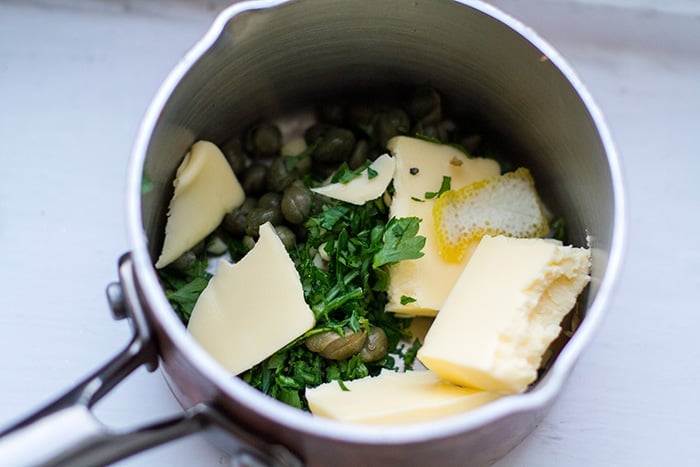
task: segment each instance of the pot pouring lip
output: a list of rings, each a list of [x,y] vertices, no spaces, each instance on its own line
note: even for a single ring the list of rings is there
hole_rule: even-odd
[[[517,413],[542,410],[551,404],[560,392],[576,361],[590,341],[603,318],[622,268],[626,233],[626,213],[624,187],[621,166],[617,152],[603,115],[591,95],[577,75],[558,52],[529,27],[493,6],[478,0],[456,0],[459,5],[474,9],[496,20],[542,52],[559,70],[575,89],[590,114],[605,150],[611,178],[614,208],[614,225],[609,254],[606,259],[605,273],[598,287],[596,295],[579,327],[560,353],[545,377],[528,392],[503,398],[473,411],[434,422],[391,426],[371,426],[346,424],[313,416],[272,399],[238,379],[232,377],[190,337],[171,307],[161,287],[147,247],[148,242],[142,222],[141,196],[142,174],[149,143],[161,113],[177,85],[195,64],[217,41],[229,20],[240,13],[278,6],[295,0],[252,0],[235,4],[222,11],[205,34],[176,65],[163,82],[146,111],[135,141],[129,166],[126,197],[127,233],[133,260],[135,278],[142,292],[143,305],[153,326],[158,328],[170,338],[180,354],[194,365],[219,392],[244,404],[262,416],[293,429],[324,438],[333,438],[367,444],[404,443],[427,440],[479,429],[498,419]]]

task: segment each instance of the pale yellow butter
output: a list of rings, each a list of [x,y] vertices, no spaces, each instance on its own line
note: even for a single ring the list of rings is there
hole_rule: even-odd
[[[563,246],[558,241],[538,239],[522,239],[486,236],[482,239],[442,308],[432,324],[418,353],[418,359],[428,368],[442,378],[455,384],[504,393],[516,393],[524,391],[536,378],[543,354],[560,332],[560,322],[575,304],[577,297],[589,281],[590,253],[587,249]]]
[[[210,234],[220,223],[225,214],[242,204],[245,198],[245,193],[225,157],[216,145],[207,141],[199,141],[194,143],[177,170],[174,182],[174,193],[169,205],[162,253],[155,264],[156,268],[163,268],[175,260]]]
[[[219,262],[216,273],[198,299],[188,324],[188,331],[217,361],[233,374],[239,374],[265,359],[313,327],[315,323],[314,314],[305,301],[299,274],[270,222],[259,227],[260,237],[252,250],[236,264],[232,265],[223,260]]]
[[[362,205],[381,196],[385,191],[391,181],[394,174],[395,160],[390,156],[386,154],[379,157],[368,167],[377,173],[373,178],[369,178],[368,173],[368,169],[361,171],[359,175],[346,183],[333,183],[320,187],[311,189],[312,191],[325,196],[357,205]]]
[[[349,391],[344,391],[336,380],[305,391],[311,412],[315,415],[346,422],[368,424],[402,424],[429,421],[452,415],[463,413],[498,399],[499,395],[475,389],[459,387],[441,380],[429,371],[415,371],[403,373],[385,371],[376,377],[368,377],[343,383]]]
[[[500,174],[500,166],[495,160],[482,158],[469,158],[454,147],[398,135],[388,142],[388,148],[396,160],[394,175],[394,194],[390,208],[390,217],[418,217],[422,219],[418,234],[426,238],[423,257],[415,260],[406,260],[390,266],[387,311],[413,315],[435,316],[441,307],[468,260],[467,254],[460,263],[447,262],[441,257],[433,216],[434,199],[426,199],[425,193],[438,191],[445,176],[451,179],[451,189],[458,189],[475,182]],[[414,298],[415,302],[401,304],[401,296]]]

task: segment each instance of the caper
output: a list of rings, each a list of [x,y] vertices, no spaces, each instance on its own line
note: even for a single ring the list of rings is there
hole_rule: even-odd
[[[287,250],[293,249],[296,245],[296,236],[294,232],[288,227],[283,225],[279,225],[275,227],[275,229],[277,234],[283,244]]]
[[[442,118],[442,113],[441,96],[436,90],[429,86],[422,86],[415,89],[408,100],[407,107],[408,112],[415,121],[428,125],[438,123]]]
[[[195,255],[196,256],[200,256],[205,252],[206,246],[204,240],[202,240],[190,249]]]
[[[235,235],[242,235],[246,233],[247,217],[250,211],[255,207],[257,202],[255,198],[247,197],[241,206],[226,214],[223,219],[222,224],[225,230]]]
[[[287,167],[294,173],[298,176],[306,174],[310,172],[312,168],[312,160],[310,154],[305,152],[295,156],[287,156],[284,160]]]
[[[242,237],[242,244],[245,250],[248,251],[252,250],[255,245],[256,241],[255,240],[252,236],[246,235]]]
[[[460,139],[460,144],[469,154],[476,152],[482,142],[482,137],[478,134],[471,134]]]
[[[246,132],[244,142],[246,151],[257,157],[269,157],[278,154],[281,148],[282,138],[280,129],[272,123],[267,121],[263,121],[254,125]]]
[[[338,170],[339,164],[337,163],[315,163],[314,166],[314,175],[320,179],[326,179],[332,176]]]
[[[446,132],[448,136],[448,139],[454,134],[457,128],[457,127],[454,121],[450,119],[447,119],[440,121],[437,125],[441,130]]]
[[[313,352],[318,353],[322,351],[332,342],[342,337],[337,332],[333,331],[325,331],[323,332],[317,333],[307,338],[304,343],[308,350]]]
[[[197,256],[192,250],[188,250],[170,264],[169,267],[177,271],[184,272],[191,268],[197,260]]]
[[[298,242],[304,242],[307,240],[309,232],[307,227],[303,224],[292,224],[291,227],[293,231],[294,231]]]
[[[281,193],[273,192],[269,192],[264,194],[258,199],[256,207],[266,208],[267,207],[278,207],[281,205],[282,197]]]
[[[394,108],[379,113],[377,117],[376,128],[377,135],[380,143],[384,148],[388,140],[393,137],[402,134],[406,134],[410,129],[410,120],[407,114],[402,110],[398,108]]]
[[[264,208],[256,207],[250,211],[247,217],[246,234],[254,238],[259,237],[259,227],[264,223],[269,222],[274,225],[279,224],[282,220],[282,215],[279,207],[268,207]]]
[[[333,128],[333,125],[326,123],[320,122],[312,125],[306,129],[304,134],[304,138],[307,144],[310,145],[314,144],[317,140],[321,138],[326,134],[329,129]]]
[[[312,154],[312,158],[316,161],[322,163],[337,163],[345,161],[352,153],[355,143],[355,136],[350,130],[336,127],[328,130],[323,136],[315,150]]]
[[[358,139],[353,150],[347,161],[349,168],[354,170],[363,165],[367,160],[369,156],[369,144],[367,140],[363,139]]]
[[[366,333],[362,331],[354,332],[348,328],[344,328],[342,337],[338,332],[332,331],[326,331],[313,335],[306,339],[305,344],[308,349],[317,353],[323,357],[332,360],[343,360],[357,354],[362,348],[366,340]]]
[[[292,224],[302,224],[309,216],[313,199],[312,192],[300,182],[293,182],[284,192],[281,202],[281,211],[285,219]]]
[[[221,147],[222,152],[228,161],[235,174],[239,175],[243,174],[247,165],[248,159],[242,148],[240,141],[238,137],[233,137],[225,142]]]
[[[266,176],[269,169],[264,165],[259,163],[255,163],[248,167],[245,172],[242,185],[246,194],[249,195],[259,195],[265,192],[266,188]]]
[[[311,211],[310,215],[316,215],[324,211],[324,207],[328,207],[333,206],[334,202],[331,198],[312,192],[312,200]],[[334,172],[331,172],[326,175],[329,176]]]
[[[363,332],[354,332],[350,334],[347,334],[341,338],[330,343],[320,354],[322,357],[332,360],[343,360],[355,355],[360,351],[366,340],[366,334]]]
[[[274,160],[269,169],[266,176],[266,186],[268,190],[273,191],[281,192],[297,178],[297,174],[293,171],[290,170],[286,161],[286,157],[279,157]]]
[[[426,124],[422,122],[418,122],[413,129],[414,134],[420,135],[436,139],[442,142],[446,142],[448,138],[448,134],[443,128],[438,125],[432,124]]]
[[[317,112],[317,116],[319,121],[336,125],[341,125],[343,121],[344,113],[343,105],[339,102],[335,101],[325,102],[318,107]]]
[[[388,339],[383,329],[376,326],[370,326],[366,340],[360,352],[360,358],[365,362],[373,362],[382,359],[388,353]]]
[[[375,118],[375,110],[368,104],[363,102],[359,102],[351,105],[348,110],[347,119],[349,125],[354,128],[366,131],[372,124]]]

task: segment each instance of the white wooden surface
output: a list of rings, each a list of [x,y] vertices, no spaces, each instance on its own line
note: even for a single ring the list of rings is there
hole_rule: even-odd
[[[37,0],[30,2],[0,0],[0,356],[0,425],[49,399],[110,357],[128,338],[127,324],[111,321],[104,296],[104,286],[116,278],[116,259],[127,249],[123,203],[126,168],[135,133],[148,102],[171,67],[205,31],[223,2],[216,0],[203,3],[176,1]],[[519,17],[553,43],[578,71],[607,116],[623,160],[629,197],[629,243],[627,263],[609,314],[589,351],[580,360],[564,393],[537,430],[498,466],[697,465],[700,460],[697,422],[700,418],[700,348],[698,344],[700,269],[700,16],[696,3],[683,0],[667,3],[646,0],[641,8],[619,0],[613,9],[597,0],[579,1],[493,0],[495,4]],[[111,427],[132,427],[179,411],[160,375],[140,370],[97,406],[98,417]],[[228,458],[197,435],[120,462],[124,466],[211,466],[228,464]]]

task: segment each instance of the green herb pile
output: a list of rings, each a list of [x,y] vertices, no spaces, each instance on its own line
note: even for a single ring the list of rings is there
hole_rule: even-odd
[[[305,388],[334,380],[345,381],[377,374],[384,368],[397,369],[395,355],[402,359],[402,367],[411,369],[418,346],[417,342],[405,349],[400,348],[399,341],[409,341],[412,337],[408,330],[411,320],[385,313],[387,278],[386,266],[401,260],[421,258],[425,238],[417,235],[420,219],[414,217],[394,218],[387,222],[387,208],[379,198],[360,207],[340,202],[324,206],[320,213],[310,217],[304,225],[308,230],[307,240],[289,251],[301,277],[305,298],[316,318],[316,327],[239,377],[269,395],[298,408],[307,409],[304,393]],[[387,335],[389,354],[376,362],[363,362],[359,354],[343,360],[329,360],[308,349],[304,344],[306,338],[325,331],[341,332],[345,327],[355,331],[368,331],[370,324],[382,328]],[[211,276],[206,270],[207,256],[203,254],[185,272],[167,268],[159,273],[169,299],[185,324],[199,295],[206,286]],[[245,251],[233,237],[226,237],[230,254],[238,260]],[[324,248],[328,261],[324,268],[320,269],[314,258],[320,248]]]

